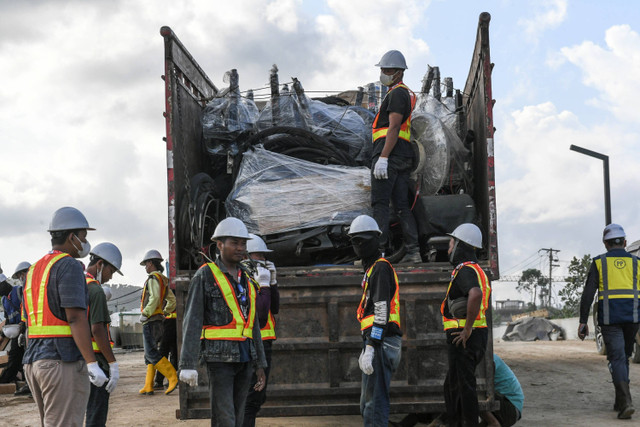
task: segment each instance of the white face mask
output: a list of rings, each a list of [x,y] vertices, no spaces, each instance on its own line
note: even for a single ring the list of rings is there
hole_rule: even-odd
[[[72,242],[71,242],[74,247],[78,252],[78,258],[83,258],[90,254],[89,253],[91,249],[91,245],[88,241],[84,242],[82,242],[74,233],[74,237],[79,241],[81,245],[81,249],[77,249],[79,248]]]
[[[103,266],[97,273],[96,281],[97,280],[101,285],[102,283],[102,276]]]
[[[384,74],[381,70],[380,77],[380,81],[383,85],[388,86],[392,86],[393,84],[394,79],[397,73],[397,72],[392,75],[390,75]]]

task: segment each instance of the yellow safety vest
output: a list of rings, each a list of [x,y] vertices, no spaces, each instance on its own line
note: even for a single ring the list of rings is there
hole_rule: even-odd
[[[398,137],[399,138],[410,142],[411,137],[410,133],[411,123],[411,115],[416,103],[416,94],[401,82],[391,88],[385,97],[395,89],[401,87],[406,89],[409,93],[411,101],[411,111],[408,117],[401,125]],[[378,127],[378,123],[380,112],[378,112],[374,120],[372,127],[372,142],[384,137],[386,137],[388,131],[388,127]]]
[[[363,293],[357,312],[357,319],[360,323],[362,331],[372,326],[374,322],[374,313],[365,317],[364,313],[367,301],[367,293],[370,276],[374,267],[377,263],[382,261],[387,262],[393,271],[395,283],[395,290],[394,295],[391,301],[389,315],[389,321],[397,324],[399,328],[401,327],[400,316],[399,285],[398,278],[394,268],[389,261],[384,258],[378,258],[366,272],[363,285]]]
[[[632,255],[628,256],[609,256],[605,255],[598,256],[594,260],[599,276],[599,290],[598,295],[600,312],[605,325],[621,323],[639,323],[639,306],[640,298],[638,286],[638,277],[639,273],[638,258]]]
[[[100,287],[100,283],[90,274],[85,272],[85,277],[87,286],[92,283],[97,283]],[[91,333],[92,348],[95,353],[101,353],[100,349],[92,334]],[[106,323],[107,336],[110,343],[111,348],[115,347],[114,346],[114,342],[112,340],[110,333],[110,327],[109,323]],[[91,306],[89,305],[87,312],[88,319],[90,315]]]
[[[441,312],[444,330],[464,328],[466,324],[466,319],[447,318],[444,313],[449,293],[455,278],[461,269],[466,266],[472,268],[475,272],[478,278],[483,295],[480,310],[476,318],[473,323],[473,328],[486,328],[487,324],[485,314],[489,306],[489,298],[491,290],[488,278],[483,270],[477,263],[468,261],[457,266],[452,273],[450,281],[445,298],[441,305]]]
[[[155,277],[159,283],[160,287],[160,297],[159,302],[156,308],[149,318],[158,315],[163,315],[163,301],[164,301],[168,284],[168,278],[159,272],[155,271],[148,275]],[[143,292],[141,298],[141,311],[144,310],[146,303],[147,285],[149,278],[145,283],[143,288]]]
[[[266,325],[262,328],[261,329],[261,334],[262,340],[276,340],[275,325],[275,320],[271,312],[272,311],[269,311],[268,318]]]
[[[178,312],[174,311],[168,315],[165,316],[166,319],[176,319],[177,317],[177,313]]]
[[[249,338],[253,338],[252,331],[256,313],[255,306],[256,293],[255,286],[247,274],[243,273],[247,280],[247,284],[249,300],[249,311],[247,320],[243,315],[233,287],[223,272],[218,267],[215,263],[207,263],[212,272],[216,283],[219,288],[228,307],[232,314],[232,319],[227,325],[204,325],[202,329],[201,339],[216,340],[230,340],[243,341]]]

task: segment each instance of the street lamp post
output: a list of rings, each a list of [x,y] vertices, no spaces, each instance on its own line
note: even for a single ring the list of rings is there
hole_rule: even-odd
[[[571,144],[570,150],[575,151],[579,153],[599,159],[603,161],[604,177],[604,194],[606,225],[612,224],[611,211],[610,191],[609,168],[609,156],[590,150]]]

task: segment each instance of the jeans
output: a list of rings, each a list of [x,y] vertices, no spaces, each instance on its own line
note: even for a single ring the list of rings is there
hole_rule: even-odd
[[[243,427],[255,427],[255,418],[261,407],[261,405],[265,403],[267,396],[266,397],[270,369],[271,365],[272,347],[273,340],[264,340],[263,343],[264,350],[268,366],[264,369],[266,380],[265,385],[262,391],[255,391],[253,388],[257,381],[257,377],[255,373],[252,376],[248,395],[246,401]]]
[[[210,407],[212,416],[211,419],[211,426],[224,427],[240,427],[243,423],[245,408],[245,404],[251,379],[254,370],[251,362],[208,362],[207,366],[209,381]]]
[[[105,427],[107,419],[110,395],[106,390],[106,384],[101,387],[96,387],[93,383],[91,386],[86,413],[86,427]],[[109,371],[101,368],[107,377],[109,377]]]
[[[162,321],[150,321],[143,325],[143,339],[145,363],[154,365],[158,363],[163,357],[158,349],[158,345],[161,339],[162,339],[163,329]]]
[[[168,359],[175,369],[178,369],[177,353],[176,318],[171,318],[163,320],[163,333],[159,349],[160,354]],[[164,375],[157,371],[155,378],[155,382],[158,384],[162,384],[164,380]]]
[[[360,403],[360,411],[363,417],[364,426],[388,426],[388,422],[390,403],[389,397],[391,377],[398,367],[401,359],[401,336],[390,336],[384,338],[383,342],[380,346],[376,347],[373,361],[374,372],[370,375],[362,374],[361,394]]]
[[[451,427],[464,426],[478,426],[479,409],[476,386],[475,368],[483,359],[487,344],[488,332],[486,328],[474,328],[464,348],[462,344],[456,345],[451,341],[455,338],[452,333],[462,329],[447,330],[447,346],[449,367],[444,384],[444,393],[448,422]]]
[[[416,222],[410,208],[409,197],[409,177],[413,159],[391,156],[388,162],[388,179],[376,179],[373,175],[373,168],[379,157],[373,158],[371,170],[371,203],[373,211],[373,216],[382,232],[380,241],[383,246],[388,241],[390,213],[389,206],[391,200],[398,215],[403,234],[406,249],[409,254],[418,251],[418,236]]]
[[[629,375],[629,359],[632,353],[636,335],[638,331],[640,324],[636,323],[623,323],[625,324],[601,325],[601,329],[607,352],[607,358],[609,362],[612,379],[614,384],[626,382],[630,382]]]

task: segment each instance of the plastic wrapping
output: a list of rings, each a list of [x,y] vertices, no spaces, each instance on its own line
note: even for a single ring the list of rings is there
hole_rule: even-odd
[[[355,157],[362,151],[364,144],[371,142],[371,125],[368,126],[359,114],[348,107],[326,104],[320,101],[311,100],[309,105],[314,124],[317,127],[311,130],[315,133],[332,138],[340,144],[344,145],[343,149],[348,152],[351,156]]]
[[[439,119],[451,130],[455,133],[457,133],[457,116],[455,112],[455,102],[454,98],[445,98],[441,101],[428,94],[424,94],[420,93],[418,97],[414,113],[427,113],[433,115]]]
[[[251,232],[262,236],[280,232],[324,225],[349,224],[356,216],[370,212],[370,170],[363,167],[324,166],[276,153],[258,147],[253,151],[245,152],[235,184],[226,201],[227,214],[241,219]]]
[[[256,125],[259,130],[264,130],[271,127],[280,126],[296,127],[298,128],[309,129],[310,125],[305,118],[303,114],[300,106],[294,93],[290,92],[286,87],[282,91],[277,99],[276,117],[274,120],[274,110],[271,99],[260,113]]]
[[[238,96],[240,95],[233,96],[227,92],[225,96],[215,98],[208,103],[203,110],[202,117],[203,134],[205,138],[226,141],[231,141],[237,137],[241,132],[253,130],[259,115],[258,108],[252,100]]]

